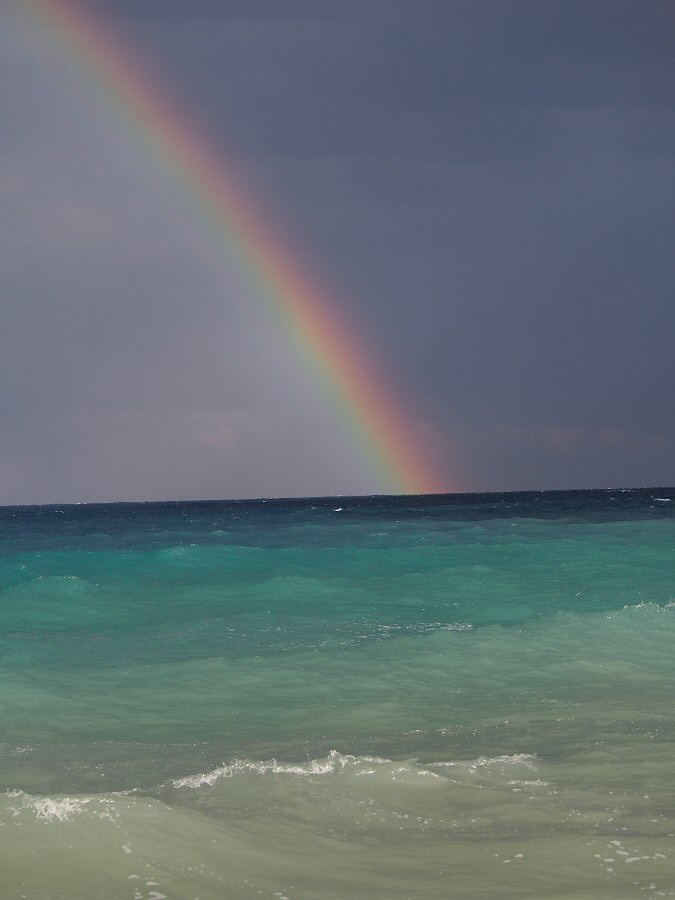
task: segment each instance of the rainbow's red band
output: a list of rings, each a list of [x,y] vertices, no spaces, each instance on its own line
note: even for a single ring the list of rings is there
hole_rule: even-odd
[[[115,104],[121,107],[163,162],[183,184],[188,185],[199,207],[211,217],[219,236],[235,254],[270,311],[287,332],[315,376],[319,373],[325,389],[340,409],[345,423],[372,463],[374,473],[384,492],[429,493],[451,490],[446,480],[437,473],[398,396],[375,369],[355,328],[349,326],[323,288],[315,284],[257,208],[224,155],[200,134],[186,115],[154,81],[108,23],[98,18],[82,0],[30,0],[34,10],[60,37]]]

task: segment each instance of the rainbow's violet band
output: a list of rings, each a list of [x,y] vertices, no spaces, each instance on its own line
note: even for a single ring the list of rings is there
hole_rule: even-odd
[[[397,394],[374,365],[369,352],[354,326],[349,325],[323,286],[317,285],[257,207],[231,163],[196,127],[153,78],[110,25],[82,0],[29,0],[33,12],[48,25],[113,106],[118,107],[174,178],[188,188],[196,206],[213,221],[213,231],[238,261],[250,284],[295,348],[313,378],[319,378],[324,391],[367,460],[381,491],[400,493],[435,493],[451,489],[446,480],[436,471],[416,425]]]

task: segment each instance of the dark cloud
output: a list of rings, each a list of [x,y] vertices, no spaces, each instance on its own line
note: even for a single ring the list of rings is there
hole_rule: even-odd
[[[325,284],[330,284],[413,410],[437,429],[449,472],[464,489],[671,483],[675,428],[668,409],[675,376],[672,238],[673,78],[672,5],[658,1],[456,0],[346,0],[318,3],[313,0],[195,0],[91,0],[225,155],[229,154]],[[7,498],[95,498],[97,477],[106,497],[295,493],[369,489],[371,475],[359,471],[359,461],[263,309],[251,303],[244,279],[187,209],[181,191],[148,157],[107,103],[96,104],[89,87],[53,40],[22,15],[18,4],[8,12],[2,59],[2,260],[5,288],[2,413],[12,436],[5,444],[4,469],[15,473]],[[119,463],[82,466],[81,454],[107,459],[106,445]],[[185,474],[184,462],[199,444],[199,474]],[[318,429],[324,436],[319,453],[302,433]],[[63,489],[46,487],[56,471]]]

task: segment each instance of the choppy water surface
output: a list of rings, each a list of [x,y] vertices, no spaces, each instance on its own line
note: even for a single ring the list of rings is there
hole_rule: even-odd
[[[0,508],[0,895],[4,898],[324,898],[566,898],[675,896],[675,490],[663,489],[275,501]]]

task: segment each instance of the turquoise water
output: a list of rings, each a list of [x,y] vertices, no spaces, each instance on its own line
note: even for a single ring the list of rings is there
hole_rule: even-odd
[[[675,896],[675,665],[675,490],[663,489],[380,498],[0,508],[0,895],[4,898],[290,898],[569,898]]]

